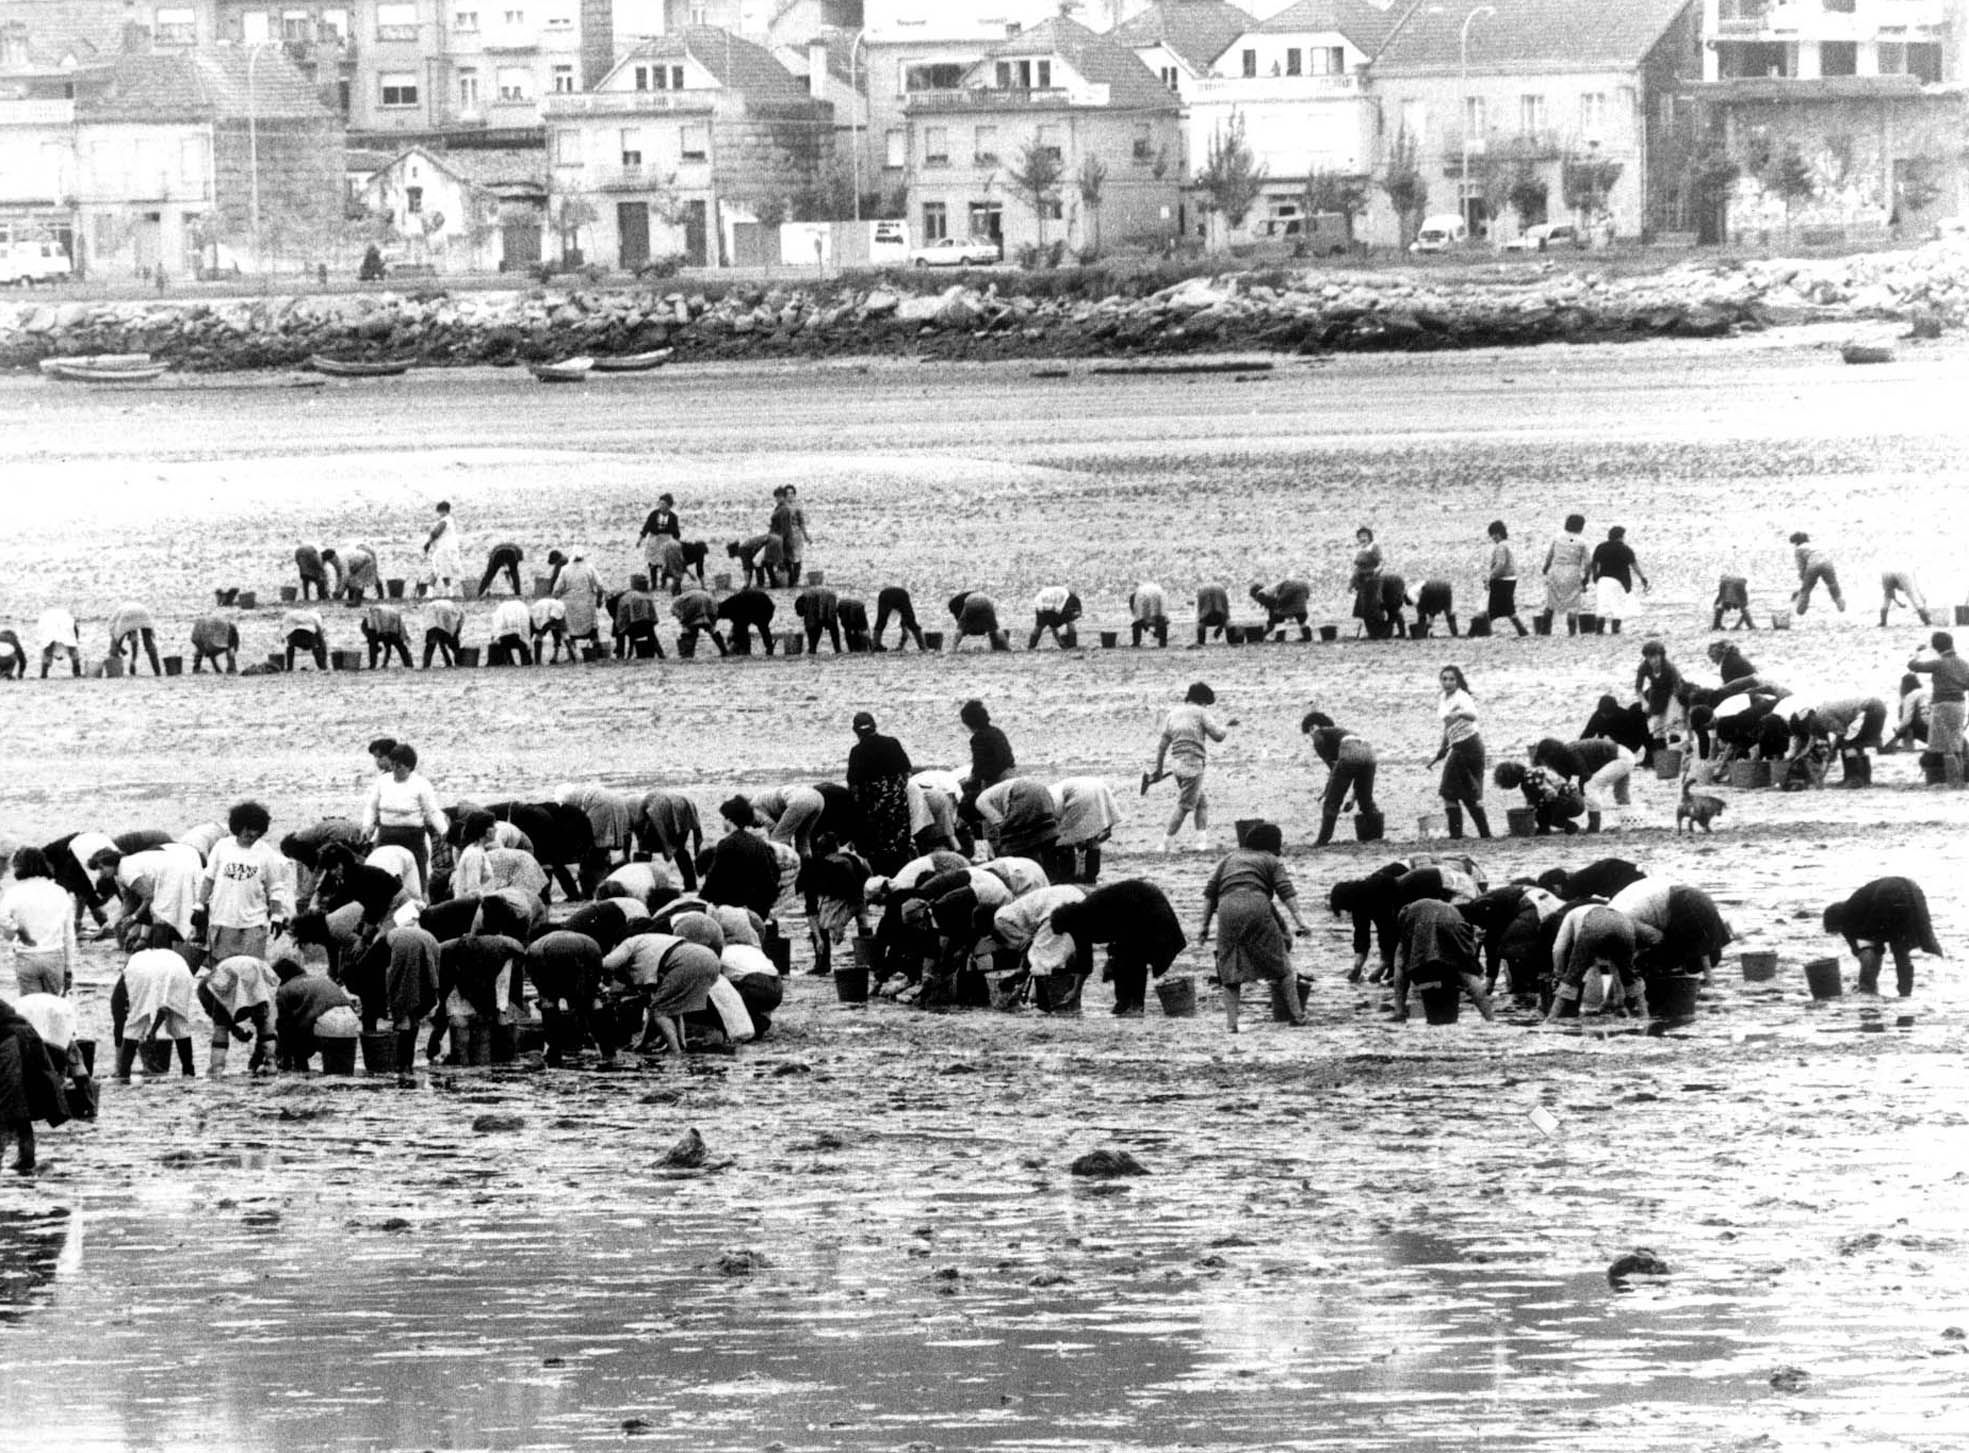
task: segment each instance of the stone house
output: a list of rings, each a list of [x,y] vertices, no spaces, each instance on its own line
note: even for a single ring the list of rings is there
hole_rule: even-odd
[[[739,228],[812,210],[833,167],[834,112],[761,46],[713,27],[689,27],[636,46],[591,93],[548,98],[551,240],[563,256],[575,249],[594,261],[635,271],[652,258],[679,253],[690,266],[725,266],[739,259]]]
[[[1004,250],[1061,241],[1077,249],[1124,240],[1163,242],[1181,233],[1180,100],[1125,44],[1058,16],[995,46],[950,89],[915,92],[905,106],[908,129],[908,214],[923,243],[954,234],[992,240]],[[1059,170],[1055,187],[1039,198],[1023,188],[1016,175],[1028,148],[1050,155]]]
[[[1162,0],[1113,30],[1114,38],[1134,51],[1173,93],[1187,98],[1197,81],[1212,74],[1214,65],[1255,22],[1251,12],[1225,0]]]
[[[1942,218],[1960,214],[1965,202],[1964,138],[1969,132],[1961,69],[1969,37],[1969,5],[1947,0],[1702,0],[1703,68],[1698,97],[1708,133],[1740,174],[1733,187],[1709,200],[1723,204],[1698,222],[1707,236],[1767,234],[1796,226],[1849,238],[1893,228],[1917,236]]]
[[[545,152],[535,149],[463,149],[442,151],[417,145],[404,151],[366,178],[363,200],[372,212],[384,218],[405,262],[427,265],[444,274],[521,269],[539,261],[546,216]]]
[[[1473,238],[1498,243],[1533,222],[1570,220],[1604,236],[1636,237],[1648,229],[1664,183],[1659,170],[1686,150],[1695,125],[1692,96],[1701,69],[1697,0],[1495,0],[1480,9],[1411,4],[1370,66],[1378,157],[1365,232],[1370,241],[1391,246],[1404,243],[1420,214],[1463,212]],[[1427,196],[1414,217],[1399,218],[1380,184],[1405,147],[1410,148]]]

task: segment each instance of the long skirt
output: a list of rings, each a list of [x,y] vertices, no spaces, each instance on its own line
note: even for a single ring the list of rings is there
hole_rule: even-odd
[[[1291,971],[1289,944],[1268,895],[1256,892],[1237,892],[1220,899],[1217,911],[1216,969],[1220,981],[1226,985],[1278,980]]]
[[[1473,736],[1453,744],[1444,760],[1438,794],[1444,801],[1454,803],[1480,801],[1482,797],[1486,755],[1481,737]]]
[[[861,818],[857,846],[877,874],[890,875],[913,856],[909,801],[909,778],[902,774],[855,785],[850,791]]]

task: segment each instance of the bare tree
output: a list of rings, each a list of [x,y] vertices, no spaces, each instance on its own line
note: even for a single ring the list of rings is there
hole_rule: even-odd
[[[1262,191],[1268,175],[1245,140],[1245,124],[1241,113],[1234,110],[1227,125],[1214,133],[1207,149],[1205,163],[1196,176],[1196,185],[1203,194],[1206,209],[1220,215],[1231,230],[1241,226]]]

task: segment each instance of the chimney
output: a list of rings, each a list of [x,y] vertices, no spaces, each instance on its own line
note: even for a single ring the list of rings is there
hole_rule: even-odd
[[[810,95],[815,99],[824,99],[828,80],[829,49],[825,39],[810,40],[808,47],[809,85]]]

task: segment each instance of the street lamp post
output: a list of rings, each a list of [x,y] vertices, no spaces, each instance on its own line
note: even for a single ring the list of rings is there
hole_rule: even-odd
[[[247,70],[247,114],[249,138],[249,220],[253,243],[254,270],[264,277],[257,147],[257,96],[255,77],[258,58],[267,43],[261,42],[250,46]]]
[[[1470,229],[1469,182],[1471,144],[1471,114],[1469,104],[1468,65],[1468,47],[1470,27],[1473,21],[1481,17],[1495,17],[1495,6],[1481,5],[1470,10],[1462,22],[1460,44],[1460,103],[1463,112],[1461,130],[1461,173],[1459,193],[1459,210],[1465,220],[1466,238]]]
[[[861,220],[862,192],[861,115],[860,92],[857,79],[857,61],[865,39],[865,28],[856,32],[850,48],[850,90],[848,101],[851,111],[851,138],[853,177],[853,218],[857,223]]]

